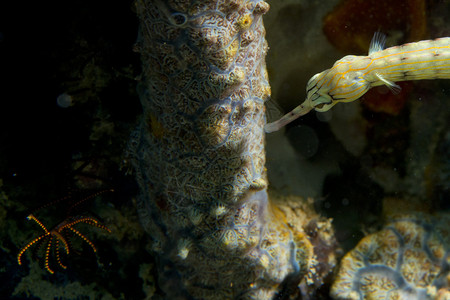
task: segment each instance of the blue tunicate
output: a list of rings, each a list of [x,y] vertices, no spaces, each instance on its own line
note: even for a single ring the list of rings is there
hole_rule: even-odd
[[[62,108],[67,108],[71,106],[73,101],[72,96],[66,93],[61,93],[57,98],[57,105]]]

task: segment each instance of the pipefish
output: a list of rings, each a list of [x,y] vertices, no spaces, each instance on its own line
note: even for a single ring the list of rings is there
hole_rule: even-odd
[[[411,43],[384,49],[386,38],[384,34],[376,32],[371,42],[368,56],[360,56],[348,55],[339,60],[329,69],[315,75],[309,80],[306,90],[306,100],[301,104],[280,119],[272,123],[266,124],[265,129],[266,133],[275,132],[287,124],[313,110],[321,112],[327,111],[339,102],[349,102],[357,100],[371,88],[376,86],[385,85],[395,93],[399,92],[401,88],[394,82],[403,81],[429,79],[450,79],[450,37],[445,37],[432,40],[428,40]]]

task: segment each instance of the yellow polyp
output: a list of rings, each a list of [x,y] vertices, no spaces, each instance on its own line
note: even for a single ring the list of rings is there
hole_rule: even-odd
[[[194,209],[192,209],[192,210],[188,212],[188,218],[192,223],[192,224],[196,226],[201,223],[204,217],[200,210]]]
[[[186,259],[190,251],[191,243],[191,241],[187,239],[181,239],[178,244],[178,257],[182,259],[182,260]]]
[[[224,57],[229,60],[229,59],[234,58],[237,53],[239,49],[239,39],[235,38],[226,48],[223,49],[225,54]]]
[[[264,93],[263,95],[265,96],[264,99],[270,96],[271,94],[271,87],[269,85],[265,85],[264,88]]]
[[[223,215],[227,212],[227,208],[224,205],[220,204],[218,205],[212,209],[212,216],[216,218],[217,218]]]
[[[164,131],[163,125],[157,120],[156,116],[152,115],[150,115],[150,130],[156,138],[160,139],[163,137]]]
[[[237,20],[236,24],[239,29],[244,30],[248,29],[251,25],[253,20],[251,14],[246,14]]]
[[[235,38],[234,40],[225,47],[221,48],[220,50],[215,52],[211,54],[211,58],[214,62],[216,66],[222,70],[225,70],[229,68],[234,61],[237,53],[239,51],[240,43],[239,39]]]
[[[185,259],[186,259],[189,253],[189,249],[187,248],[184,248],[180,249],[177,255],[179,255],[177,256],[184,260]]]
[[[238,240],[236,235],[237,235],[236,231],[233,229],[229,229],[225,231],[225,232],[222,239],[222,245],[229,248],[229,249],[233,249],[238,247]]]
[[[271,93],[271,89],[269,85],[264,85],[261,90],[262,94],[261,95],[261,99],[266,99],[270,97]]]
[[[234,85],[239,84],[243,82],[245,78],[245,72],[242,68],[238,68],[236,67],[234,71],[230,72],[230,75],[228,79],[229,82],[227,83],[230,85]]]
[[[226,91],[242,83],[245,79],[245,71],[240,67],[234,67],[229,73],[223,74],[212,72],[209,75],[208,79],[211,85],[215,86],[223,91]]]
[[[267,184],[267,183],[266,179],[263,178],[259,178],[254,180],[251,182],[251,187],[258,190],[265,188],[266,188]]]
[[[265,269],[269,267],[270,262],[270,258],[266,255],[262,255],[260,259],[259,260],[259,264]]]
[[[286,215],[275,205],[271,203],[270,204],[271,212],[273,216],[273,219],[277,220],[281,223],[286,224]]]

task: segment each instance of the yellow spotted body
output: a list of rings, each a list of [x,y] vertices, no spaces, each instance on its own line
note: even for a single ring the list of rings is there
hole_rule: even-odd
[[[389,48],[383,50],[385,36],[376,32],[371,44],[368,56],[357,56],[349,55],[336,62],[331,69],[326,70],[312,77],[308,83],[306,100],[300,105],[277,121],[266,125],[265,132],[275,132],[285,125],[314,109],[321,112],[326,111],[339,102],[350,102],[358,99],[372,87],[386,85],[395,92],[400,91],[400,87],[394,82],[411,80],[434,79],[450,79],[450,38],[448,37],[411,43]]]

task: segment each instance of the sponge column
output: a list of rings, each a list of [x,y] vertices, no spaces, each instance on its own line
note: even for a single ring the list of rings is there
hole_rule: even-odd
[[[141,53],[143,72],[139,89],[144,115],[132,141],[130,151],[134,157],[133,162],[140,188],[139,211],[142,222],[151,237],[158,262],[159,283],[169,299],[271,299],[289,274],[301,275],[300,257],[305,256],[305,249],[297,249],[295,240],[303,245],[309,244],[302,234],[295,233],[287,226],[282,214],[271,209],[266,191],[267,179],[265,168],[264,129],[265,122],[264,103],[271,95],[265,64],[265,56],[268,48],[261,16],[268,11],[269,5],[263,1],[174,1],[138,0],[137,5],[140,27],[139,41],[136,48]]]

